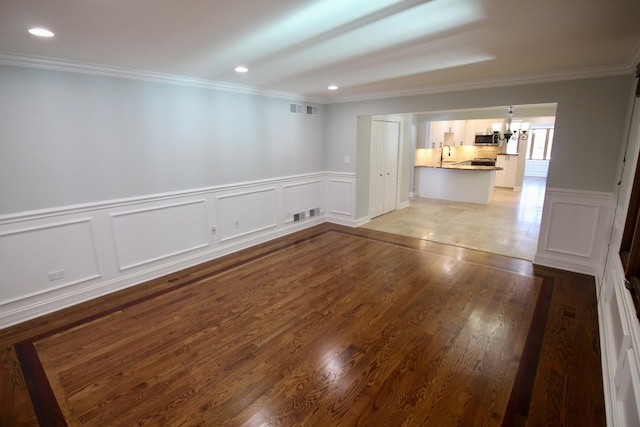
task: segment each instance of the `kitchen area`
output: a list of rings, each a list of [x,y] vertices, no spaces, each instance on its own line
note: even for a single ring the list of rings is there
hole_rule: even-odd
[[[536,147],[540,146],[547,156],[550,152],[556,111],[556,104],[514,105],[510,128],[511,138],[504,138],[509,106],[468,110],[416,113],[412,115],[411,153],[409,204],[376,217],[362,227],[523,259],[532,260],[536,251],[546,184],[546,172],[530,174],[527,170],[530,163],[536,165],[549,160],[535,160]],[[527,138],[522,139],[528,122]],[[497,142],[495,136],[494,127],[498,129]]]
[[[522,189],[530,128],[544,122],[552,121],[555,114],[555,106],[549,107],[537,105],[534,110],[525,106],[515,108],[512,106],[484,111],[438,113],[418,115],[416,134],[416,147],[414,161],[414,197],[472,203],[486,204],[491,201],[495,187],[512,189],[518,192]],[[455,117],[444,121],[438,118],[447,116]],[[463,118],[470,114],[476,114],[477,118]]]

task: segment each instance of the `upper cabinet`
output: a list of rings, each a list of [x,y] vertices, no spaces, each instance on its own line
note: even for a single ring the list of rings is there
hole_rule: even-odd
[[[496,120],[492,119],[482,119],[480,120],[476,120],[476,124],[475,128],[477,134],[490,134],[494,131],[492,131],[492,127],[493,123],[497,122]]]
[[[473,120],[458,120],[436,121],[430,121],[429,137],[425,148],[439,148],[446,144],[450,146],[470,146],[474,145],[476,134],[493,134],[492,127],[494,123],[502,123],[504,119],[475,119]]]
[[[477,120],[466,120],[466,123],[464,139],[464,144],[465,146],[469,146],[474,145],[475,140]]]
[[[439,121],[432,121],[430,124],[429,140],[427,148],[437,148],[442,146],[444,142],[444,131],[441,129],[444,129],[443,124],[445,122]]]
[[[470,142],[465,140],[466,134],[467,121],[463,120],[451,120],[447,121],[432,121],[430,126],[430,139],[427,148],[438,148],[446,145],[453,146],[468,145]],[[474,142],[471,139],[471,144]]]

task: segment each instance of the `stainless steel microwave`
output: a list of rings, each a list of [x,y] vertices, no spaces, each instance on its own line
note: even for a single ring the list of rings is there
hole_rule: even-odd
[[[498,145],[498,138],[494,138],[493,134],[480,134],[475,136],[475,139],[474,144],[477,145]]]

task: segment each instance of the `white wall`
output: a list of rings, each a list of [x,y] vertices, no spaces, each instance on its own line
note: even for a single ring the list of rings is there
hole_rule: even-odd
[[[355,174],[324,171],[325,106],[295,100],[130,79],[0,65],[0,271],[4,272],[0,290],[0,328],[145,281],[324,221],[355,225]],[[291,114],[290,104],[317,105],[318,115]],[[295,222],[296,214],[303,213],[305,218]]]
[[[143,81],[0,65],[0,214],[139,196],[315,172],[324,171],[324,107],[319,105],[319,115],[290,114],[290,100]]]

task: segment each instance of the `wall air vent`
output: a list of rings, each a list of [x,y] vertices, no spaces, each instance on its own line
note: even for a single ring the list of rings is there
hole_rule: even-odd
[[[317,106],[307,105],[306,107],[306,111],[307,115],[318,115],[318,108]]]
[[[320,208],[314,208],[309,211],[309,216],[312,217],[320,215]]]
[[[290,113],[297,114],[302,114],[303,112],[303,105],[299,104],[290,104]]]

